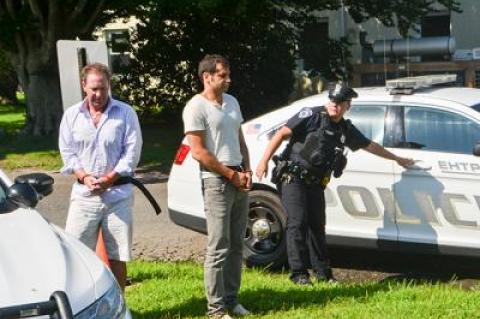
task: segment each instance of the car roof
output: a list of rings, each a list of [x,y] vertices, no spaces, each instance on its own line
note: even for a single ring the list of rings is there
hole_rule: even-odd
[[[354,102],[371,101],[391,101],[395,96],[402,97],[409,97],[412,99],[418,98],[423,100],[426,99],[434,99],[459,103],[469,107],[480,104],[480,89],[459,87],[436,87],[419,89],[410,95],[403,95],[399,94],[395,95],[391,95],[389,91],[384,87],[363,87],[361,88],[355,88],[355,90],[359,96]],[[326,102],[328,93],[325,91],[319,94],[307,97],[303,99],[293,102],[292,105],[305,105],[305,106],[317,104],[322,105]]]
[[[440,100],[446,102],[453,102],[469,107],[480,104],[480,89],[459,87],[436,87],[417,89],[412,95],[391,95],[384,85],[383,87],[370,87],[354,88],[360,97],[354,99],[354,104],[373,101],[378,102],[392,101],[397,98],[407,101],[423,101]],[[251,120],[263,123],[267,125],[275,123],[277,118],[288,118],[304,107],[321,106],[326,104],[328,100],[328,92],[325,91],[319,94],[314,95],[295,101],[289,105],[276,109]]]
[[[480,104],[480,90],[475,88],[453,87],[433,87],[429,88],[417,89],[411,96],[414,98],[417,97],[438,99],[446,101],[456,102],[470,107],[475,105]],[[355,89],[359,95],[359,100],[370,99],[374,96],[376,100],[382,97],[390,100],[392,96],[388,90],[384,87],[370,87],[368,88],[361,88]]]

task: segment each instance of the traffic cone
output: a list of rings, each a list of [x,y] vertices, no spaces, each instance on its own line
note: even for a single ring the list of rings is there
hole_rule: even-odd
[[[102,233],[102,229],[100,228],[96,246],[96,253],[98,257],[99,257],[108,268],[112,268],[111,267],[109,260],[108,254],[104,241]]]

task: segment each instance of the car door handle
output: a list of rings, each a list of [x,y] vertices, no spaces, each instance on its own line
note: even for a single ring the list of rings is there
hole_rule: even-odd
[[[409,170],[426,171],[430,171],[432,168],[432,166],[428,164],[421,160],[415,160],[413,165],[408,168]]]

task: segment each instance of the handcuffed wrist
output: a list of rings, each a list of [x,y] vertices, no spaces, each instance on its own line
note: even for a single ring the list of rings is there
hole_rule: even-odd
[[[234,170],[230,170],[228,174],[227,173],[226,178],[230,181],[232,181],[234,177],[237,172]]]

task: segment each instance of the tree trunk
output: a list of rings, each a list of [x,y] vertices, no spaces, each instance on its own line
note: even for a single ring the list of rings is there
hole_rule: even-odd
[[[28,78],[27,85],[24,89],[27,97],[26,101],[27,107],[25,129],[22,131],[26,134],[32,134],[36,136],[56,134],[59,126],[63,111],[62,106],[59,78],[57,71],[57,67],[53,70],[45,71],[31,74],[27,74]]]

